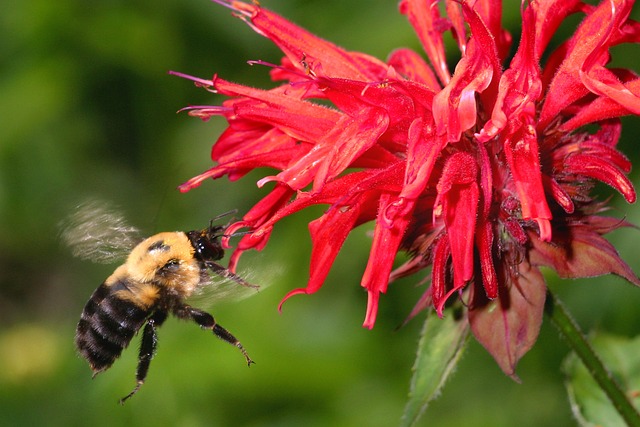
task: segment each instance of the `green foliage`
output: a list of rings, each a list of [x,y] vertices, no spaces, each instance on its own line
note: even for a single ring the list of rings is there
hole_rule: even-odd
[[[452,309],[445,310],[443,319],[439,319],[435,312],[431,312],[425,321],[418,346],[418,352],[413,368],[413,376],[409,396],[409,400],[402,418],[401,426],[412,426],[416,424],[432,400],[440,395],[447,379],[454,371],[463,353],[469,333],[469,328],[466,319],[460,319],[460,306],[457,313]]]
[[[571,402],[574,415],[582,427],[598,426],[623,427],[628,424],[623,420],[610,401],[578,358],[572,353],[565,362],[564,370],[567,377],[566,384]],[[598,332],[590,337],[590,343],[609,370],[611,375],[636,407],[639,407],[640,400],[638,394],[640,387],[640,338],[631,339]]]

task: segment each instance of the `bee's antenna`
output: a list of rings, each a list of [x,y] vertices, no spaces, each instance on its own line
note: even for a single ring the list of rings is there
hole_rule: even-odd
[[[253,233],[254,232],[250,230],[248,231],[244,231],[240,232],[240,231],[232,233],[233,234],[224,234],[220,236],[222,237],[230,238],[232,237],[241,236]]]
[[[228,221],[224,226],[214,225],[216,221],[226,216],[232,215],[237,213],[237,209],[233,209],[213,217],[210,221],[208,228],[196,232],[202,236],[208,236],[208,238],[228,238],[233,236],[246,234],[249,232],[245,232],[228,234],[223,233],[222,230],[227,229],[233,220],[233,218]]]
[[[218,221],[218,220],[227,216],[236,214],[238,211],[238,209],[233,209],[228,211],[227,211],[216,216],[211,219],[211,223]]]
[[[210,233],[214,231],[216,231],[222,228],[226,228],[231,222],[231,220],[224,226],[222,227],[214,226],[214,223],[223,217],[236,214],[239,211],[236,209],[232,209],[216,216],[211,219],[209,225],[209,231]],[[218,236],[222,237],[226,237],[223,233]]]

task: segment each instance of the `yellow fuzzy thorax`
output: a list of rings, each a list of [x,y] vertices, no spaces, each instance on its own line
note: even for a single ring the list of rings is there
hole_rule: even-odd
[[[184,232],[163,232],[147,238],[135,247],[129,255],[125,264],[119,267],[107,281],[107,284],[112,284],[121,279],[127,279],[129,290],[120,292],[120,297],[137,302],[139,305],[147,307],[153,305],[159,296],[162,288],[181,297],[189,297],[201,281],[201,267],[198,260],[194,258],[195,250]],[[165,268],[171,263],[172,268]]]

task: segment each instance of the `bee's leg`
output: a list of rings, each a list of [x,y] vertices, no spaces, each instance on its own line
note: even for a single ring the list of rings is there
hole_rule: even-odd
[[[143,331],[140,347],[136,375],[137,384],[131,392],[120,400],[120,404],[122,404],[137,392],[143,384],[147,375],[151,360],[152,360],[155,354],[157,346],[157,329],[166,319],[168,313],[159,311],[154,313],[147,321]]]
[[[246,351],[238,339],[237,339],[228,331],[217,323],[212,315],[201,310],[186,305],[175,310],[175,315],[180,318],[185,319],[190,319],[194,321],[203,328],[212,330],[215,335],[221,339],[237,347],[243,354],[249,367],[254,362],[251,360]]]
[[[233,281],[242,286],[253,288],[258,290],[260,287],[256,285],[251,284],[247,282],[239,276],[234,273],[230,270],[217,263],[213,261],[205,261],[206,267],[212,270],[216,274],[222,277]]]

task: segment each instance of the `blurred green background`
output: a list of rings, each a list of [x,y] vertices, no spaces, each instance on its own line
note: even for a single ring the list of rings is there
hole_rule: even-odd
[[[160,331],[158,352],[142,391],[121,408],[116,402],[134,386],[137,341],[110,370],[92,379],[87,363],[76,355],[73,343],[74,327],[90,294],[115,268],[75,260],[58,239],[58,223],[80,202],[92,197],[113,202],[145,233],[201,228],[215,215],[236,207],[243,214],[265,193],[254,186],[260,175],[253,173],[236,183],[208,181],[188,194],[179,194],[174,187],[210,167],[209,150],[225,123],[220,118],[205,123],[175,111],[190,104],[216,104],[222,99],[166,73],[171,69],[205,78],[217,73],[230,80],[268,88],[267,68],[245,64],[251,58],[277,63],[281,55],[267,40],[257,35],[225,9],[206,0],[107,0],[92,2],[76,0],[31,0],[0,3],[0,302],[0,425],[102,426],[125,425],[185,426],[396,426],[405,403],[422,316],[396,331],[423,290],[415,285],[423,276],[396,283],[381,301],[381,312],[374,331],[361,328],[367,299],[359,284],[369,249],[368,227],[359,228],[348,240],[323,289],[315,295],[293,297],[279,316],[275,307],[286,291],[306,284],[310,246],[306,223],[320,212],[311,210],[281,223],[264,253],[246,255],[240,263],[254,282],[270,284],[257,296],[238,303],[219,304],[211,310],[219,322],[237,335],[257,363],[248,370],[237,350],[190,324],[170,319]],[[573,425],[559,367],[568,349],[546,321],[537,344],[519,365],[520,385],[505,377],[487,353],[473,341],[454,376],[422,421],[425,426],[506,426]],[[416,36],[397,9],[395,0],[266,0],[262,3],[312,31],[351,50],[361,50],[383,59],[395,47],[408,46],[420,51]],[[560,282],[550,273],[550,286],[560,294],[585,330],[600,329],[627,336],[640,334],[640,291],[614,277]],[[638,231],[615,232],[611,237],[625,259],[640,273],[637,251]],[[621,148],[638,163],[638,119],[627,119]],[[640,224],[640,210],[614,196],[615,214]],[[638,67],[636,46],[615,49],[616,65]],[[518,2],[510,3],[503,20],[518,41]]]

